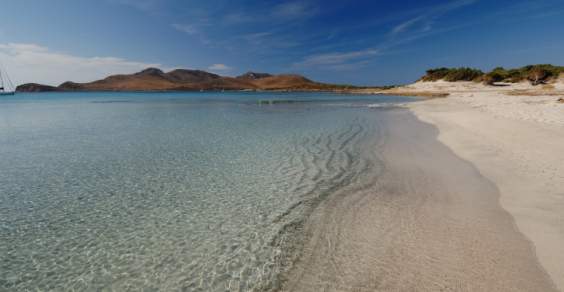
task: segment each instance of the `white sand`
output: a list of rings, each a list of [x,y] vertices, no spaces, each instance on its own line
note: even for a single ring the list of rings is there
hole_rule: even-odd
[[[499,192],[495,184],[483,177],[471,163],[463,160],[437,139],[438,130],[427,123],[422,123],[408,111],[393,109],[379,110],[374,115],[382,121],[374,123],[375,143],[366,143],[361,161],[373,170],[361,172],[369,177],[338,189],[316,207],[302,229],[307,239],[299,257],[293,261],[293,267],[283,278],[283,291],[515,291],[554,291],[555,287],[548,274],[541,268],[530,241],[516,228],[514,218],[499,205]]]
[[[564,84],[562,80],[550,86],[534,88],[526,83],[504,87],[491,87],[469,82],[448,83],[444,82],[432,82],[418,83],[398,89],[404,92],[449,92],[449,97],[418,102],[409,106],[414,113],[422,120],[433,124],[440,130],[439,140],[449,147],[459,156],[473,163],[482,174],[496,184],[501,194],[500,203],[514,218],[518,228],[534,244],[539,261],[560,290],[564,292],[564,103],[556,103],[557,98],[564,97]]]

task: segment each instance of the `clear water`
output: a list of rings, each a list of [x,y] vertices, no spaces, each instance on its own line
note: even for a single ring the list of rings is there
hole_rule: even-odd
[[[319,201],[341,187],[359,182],[374,166],[360,149],[371,145],[377,138],[377,110],[368,108],[366,104],[404,101],[408,98],[304,93],[44,93],[18,95],[0,99],[0,290],[129,290],[246,291],[275,289],[279,284],[278,274],[287,268],[282,256],[293,251],[299,235],[299,224]],[[259,105],[259,101],[279,101],[273,105]]]

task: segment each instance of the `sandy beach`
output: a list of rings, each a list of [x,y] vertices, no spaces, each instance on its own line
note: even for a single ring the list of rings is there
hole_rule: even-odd
[[[472,163],[482,175],[495,183],[500,193],[500,202],[503,208],[509,212],[515,220],[517,227],[532,243],[536,254],[543,268],[548,272],[558,289],[564,290],[564,138],[564,104],[557,102],[559,98],[564,96],[564,84],[562,80],[546,86],[533,87],[525,83],[503,87],[487,87],[483,85],[469,82],[435,82],[419,83],[398,89],[409,92],[449,92],[449,97],[429,100],[412,104],[408,106],[421,120],[432,124],[439,129],[438,139],[453,150],[455,154]]]
[[[321,204],[311,216],[304,228],[310,239],[285,280],[283,290],[289,291],[564,291],[564,152],[564,105],[558,101],[564,91],[562,81],[535,87],[525,83],[494,87],[472,82],[419,82],[418,83],[382,92],[388,94],[432,96],[449,96],[445,98],[434,98],[406,105],[414,115],[398,110],[381,111],[384,141],[379,146],[384,150],[373,153],[375,161],[380,161],[384,167],[374,184],[363,188],[344,189]]]
[[[552,291],[556,288],[536,257],[534,249],[530,242],[517,228],[513,218],[498,202],[500,195],[497,185],[487,178],[471,163],[462,159],[438,140],[439,131],[430,124],[422,123],[407,111],[397,110],[377,111],[382,120],[384,141],[379,146],[383,151],[373,151],[374,161],[381,161],[384,167],[372,185],[344,189],[322,203],[311,216],[304,229],[311,239],[305,244],[304,251],[287,277],[283,287],[285,291]]]

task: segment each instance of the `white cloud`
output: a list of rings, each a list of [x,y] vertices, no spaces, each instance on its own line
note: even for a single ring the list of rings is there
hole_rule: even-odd
[[[405,31],[416,24],[426,18],[423,16],[419,16],[414,18],[413,18],[402,23],[401,23],[393,28],[391,32],[393,33],[391,34],[397,34]]]
[[[155,10],[159,4],[159,0],[109,0],[107,1],[113,4],[125,5],[130,6],[139,10],[147,12],[151,12]]]
[[[267,38],[272,36],[272,33],[270,32],[257,32],[259,33],[254,33],[243,35],[242,38],[243,39],[252,44],[257,45],[261,45]]]
[[[186,33],[190,35],[194,35],[198,33],[199,33],[199,31],[195,25],[185,24],[172,24],[172,27],[179,31]]]
[[[430,8],[425,12],[415,17],[405,21],[393,27],[390,33],[394,35],[409,31],[413,31],[418,33],[422,33],[430,31],[433,27],[435,20],[444,15],[452,11],[475,3],[480,0],[456,0],[443,5],[435,6]]]
[[[257,21],[257,19],[250,16],[241,12],[233,12],[235,13],[230,13],[226,15],[223,19],[224,22],[228,24],[239,24]]]
[[[53,85],[57,85],[65,81],[86,82],[100,79],[112,74],[123,74],[136,72],[148,67],[160,67],[160,64],[155,64],[131,61],[125,59],[113,57],[84,57],[58,52],[52,51],[46,47],[35,44],[15,43],[8,43],[6,44],[0,44],[0,59],[14,82],[20,84],[31,82]]]
[[[221,72],[228,71],[232,70],[232,68],[224,64],[214,64],[208,67],[208,69],[212,71],[219,71]]]
[[[228,24],[260,23],[283,22],[281,23],[290,22],[295,22],[304,21],[318,14],[320,10],[319,7],[306,1],[295,1],[284,3],[270,7],[266,10],[262,10],[252,13],[242,11],[230,13],[223,17],[223,21]]]
[[[204,16],[198,17],[193,17],[193,21],[190,23],[176,23],[170,24],[174,29],[178,31],[186,34],[198,40],[203,44],[207,46],[214,46],[215,42],[208,38],[206,31],[207,27],[211,26],[211,22],[208,18]]]
[[[357,63],[368,58],[378,55],[380,51],[373,49],[367,49],[365,50],[346,52],[329,53],[307,56],[303,61],[294,64],[294,66],[307,67],[330,66],[334,68],[340,68],[349,63]]]
[[[278,5],[274,7],[272,15],[277,18],[286,19],[290,20],[293,19],[304,19],[313,16],[318,13],[318,8],[306,2],[300,2],[289,2]]]

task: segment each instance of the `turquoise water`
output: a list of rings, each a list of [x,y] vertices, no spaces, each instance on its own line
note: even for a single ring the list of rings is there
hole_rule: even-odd
[[[378,165],[362,152],[378,143],[378,109],[368,108],[368,104],[402,102],[410,98],[303,93],[43,93],[18,95],[0,99],[0,290],[129,290],[244,291],[276,289],[280,283],[279,274],[290,267],[285,257],[299,249],[300,224],[320,201],[340,188],[366,180]],[[280,102],[272,105],[258,104],[272,99]]]

